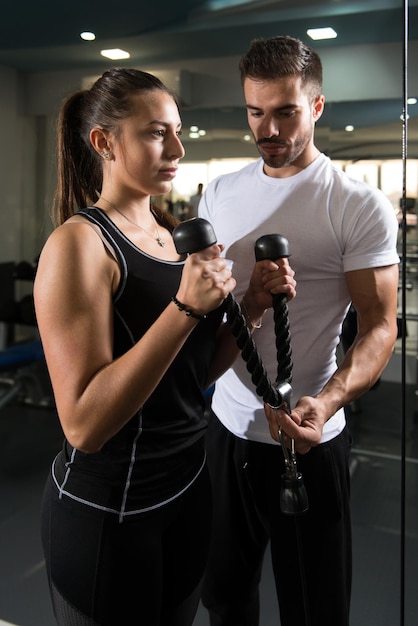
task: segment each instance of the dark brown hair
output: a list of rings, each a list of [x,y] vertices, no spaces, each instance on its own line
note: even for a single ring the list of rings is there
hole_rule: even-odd
[[[314,98],[322,94],[322,65],[319,55],[311,48],[300,40],[289,36],[277,36],[267,39],[255,39],[251,42],[250,47],[240,60],[239,65],[242,85],[246,77],[255,80],[266,81],[289,76],[301,76],[303,85],[310,85],[312,90],[311,96]]]
[[[89,141],[91,128],[98,127],[118,134],[120,122],[133,113],[133,95],[158,90],[169,93],[177,104],[176,96],[154,75],[136,69],[114,68],[107,71],[88,89],[75,92],[64,101],[59,114],[57,130],[58,168],[58,178],[54,208],[54,224],[61,224],[74,214],[77,210],[97,201],[101,193],[103,175],[101,159]],[[153,208],[158,218],[172,229],[172,217],[154,206]]]

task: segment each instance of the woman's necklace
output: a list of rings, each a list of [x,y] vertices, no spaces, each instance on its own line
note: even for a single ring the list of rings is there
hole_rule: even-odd
[[[106,199],[102,196],[100,196],[100,199],[106,202],[110,206],[126,220],[133,225],[140,229],[155,240],[161,248],[165,246],[165,242],[160,236],[158,228],[157,221],[151,209],[150,212],[154,220],[157,236],[154,236],[141,226],[132,220],[128,217],[116,207],[113,203]]]

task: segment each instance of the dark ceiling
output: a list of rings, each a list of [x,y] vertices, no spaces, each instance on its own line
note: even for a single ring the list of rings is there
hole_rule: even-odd
[[[418,0],[412,0],[406,5],[400,0],[359,0],[348,2],[341,0],[209,0],[149,0],[145,2],[126,0],[119,5],[108,0],[73,0],[67,3],[46,0],[36,3],[26,1],[15,4],[9,1],[3,4],[4,16],[0,23],[0,65],[11,67],[24,74],[45,72],[82,71],[90,75],[103,72],[112,63],[100,56],[100,49],[118,47],[130,51],[130,59],[115,64],[135,67],[184,70],[199,73],[200,66],[210,67],[221,77],[236,73],[237,58],[246,50],[251,39],[279,34],[288,34],[307,40],[306,29],[331,25],[338,33],[338,39],[310,43],[319,53],[350,46],[379,46],[383,44],[399,44],[407,56],[406,33],[410,42],[418,42]],[[335,100],[328,103],[321,124],[331,131],[343,128],[348,119],[359,127],[368,128],[399,124],[404,94],[401,89],[395,97],[372,99],[360,94],[347,102]],[[213,122],[228,113],[224,101],[219,106],[202,102],[191,108],[194,113],[221,126],[225,121]],[[241,95],[237,95],[230,103],[228,120],[231,130],[246,129],[246,116],[240,105]],[[83,42],[78,34],[86,30],[95,31],[96,41]],[[418,105],[409,111],[411,119],[418,117]],[[182,120],[188,123],[191,112],[185,107]],[[415,59],[408,70],[416,72]],[[356,76],[349,78],[356,89]],[[400,76],[406,69],[399,67]],[[382,140],[379,132],[376,141]]]
[[[315,42],[316,47],[398,42],[404,37],[403,17],[405,11],[401,0],[360,0],[348,2],[336,0],[179,0],[149,0],[145,2],[126,0],[119,6],[110,0],[74,0],[70,3],[43,0],[39,3],[27,2],[13,4],[10,0],[2,6],[6,15],[0,22],[0,62],[27,72],[77,68],[100,64],[98,55],[102,47],[126,47],[131,53],[130,63],[147,65],[165,61],[240,55],[246,48],[251,38],[279,34],[291,34],[306,40],[306,29],[330,24],[338,33],[338,38],[327,42]],[[409,37],[418,40],[418,0],[409,0]],[[87,30],[95,31],[97,38],[95,42],[82,42],[78,33]]]

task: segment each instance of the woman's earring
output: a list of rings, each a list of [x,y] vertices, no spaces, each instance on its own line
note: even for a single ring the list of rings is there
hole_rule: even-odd
[[[110,158],[110,153],[108,152],[104,152],[104,151],[100,154],[102,154],[103,158],[108,159]]]

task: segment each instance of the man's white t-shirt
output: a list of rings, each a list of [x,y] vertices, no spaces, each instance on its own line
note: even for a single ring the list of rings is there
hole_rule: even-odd
[[[238,282],[234,295],[239,303],[245,291],[255,262],[254,246],[257,239],[266,234],[281,234],[289,241],[290,263],[295,272],[297,296],[288,303],[292,357],[292,408],[302,395],[315,396],[336,370],[336,352],[343,320],[351,302],[344,272],[395,264],[400,261],[396,250],[398,225],[394,209],[385,195],[379,190],[352,179],[333,165],[328,157],[322,154],[300,173],[288,178],[271,178],[263,172],[263,161],[259,159],[236,172],[218,177],[208,185],[199,206],[199,216],[208,220],[214,228],[218,242],[225,245],[224,255],[233,262],[233,275]],[[263,400],[257,395],[244,359],[238,358],[233,366],[217,381],[211,407],[225,427],[238,437],[273,444],[263,406]],[[275,341],[273,310],[269,309],[264,317],[262,328],[254,331],[253,337],[270,380],[274,383],[277,377],[277,351]],[[344,429],[345,416],[342,408],[324,426],[322,441],[330,440]]]

